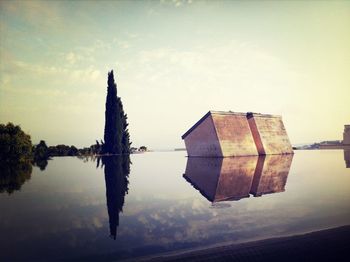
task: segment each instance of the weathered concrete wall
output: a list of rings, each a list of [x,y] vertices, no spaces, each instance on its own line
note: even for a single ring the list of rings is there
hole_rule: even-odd
[[[256,196],[260,196],[264,194],[275,193],[284,191],[293,157],[293,154],[285,154],[283,155],[272,155],[260,156],[255,172],[253,181],[250,193]]]
[[[190,129],[181,137],[185,140],[186,148],[189,156],[220,157],[243,156],[247,156],[271,154],[286,154],[293,153],[292,147],[280,116],[265,115],[252,113],[247,114],[230,112],[226,112],[210,111],[203,117]]]
[[[215,128],[213,122],[212,116],[210,115],[203,120],[195,129],[184,138],[185,142],[186,149],[189,156],[193,156],[216,157],[221,157],[222,153]]]
[[[293,150],[281,118],[280,116],[276,116],[259,114],[248,114],[248,120],[253,137],[258,151],[260,155],[269,154],[288,154],[293,153]]]
[[[350,145],[350,125],[346,125],[344,126],[343,139],[343,144],[346,145]]]
[[[186,169],[184,176],[184,178],[188,181],[204,196],[210,201],[214,202],[226,200],[238,200],[242,198],[249,197],[249,193],[251,188],[256,165],[258,160],[258,156],[250,156],[248,157],[218,158],[188,158]]]
[[[226,157],[231,156],[243,156],[258,155],[257,149],[254,143],[254,141],[246,115],[241,113],[229,114],[216,113],[212,113],[212,117],[221,148],[222,152],[222,156]]]

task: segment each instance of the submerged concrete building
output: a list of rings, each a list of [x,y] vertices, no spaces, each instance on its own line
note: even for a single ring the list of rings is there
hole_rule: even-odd
[[[245,113],[214,111],[209,111],[181,137],[184,139],[188,156],[205,157],[220,157],[243,156],[247,156],[271,154],[286,154],[293,153],[292,147],[280,116],[258,114],[254,113]]]
[[[222,157],[231,156],[238,156],[259,155],[255,145],[253,136],[250,129],[246,114],[242,113],[209,111],[193,126],[181,137],[184,139],[188,156]]]

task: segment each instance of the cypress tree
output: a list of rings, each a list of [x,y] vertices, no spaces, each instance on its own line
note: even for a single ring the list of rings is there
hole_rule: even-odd
[[[120,115],[121,117],[123,130],[122,135],[122,142],[121,140],[122,147],[122,153],[125,154],[129,154],[130,152],[130,144],[131,146],[129,131],[128,132],[127,114],[125,114],[122,102],[119,96],[118,98],[120,111]]]
[[[117,86],[114,79],[113,70],[108,73],[108,80],[106,104],[105,119],[105,127],[104,138],[103,153],[118,154],[130,154],[130,137],[128,129],[127,116],[124,111],[122,102],[120,97],[117,96]]]
[[[122,121],[120,113],[120,108],[117,95],[117,86],[114,79],[113,70],[108,73],[106,105],[105,116],[104,144],[103,153],[118,154],[122,154],[122,148],[121,143],[123,130]]]

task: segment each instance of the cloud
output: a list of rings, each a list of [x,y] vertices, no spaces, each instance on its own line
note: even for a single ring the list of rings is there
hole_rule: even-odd
[[[130,47],[130,43],[128,41],[124,40],[119,40],[118,38],[114,38],[113,41],[113,43],[117,44],[117,46],[123,49],[128,49]]]
[[[25,20],[26,23],[31,25],[37,29],[53,33],[50,29],[55,28],[56,32],[61,29],[66,30],[65,24],[66,22],[62,13],[59,7],[59,3],[52,1],[1,1],[1,8],[6,14],[19,17]]]
[[[177,8],[182,6],[184,5],[188,5],[193,3],[193,0],[160,0],[160,3],[164,5],[165,4],[171,5]]]
[[[67,74],[71,77],[72,80],[77,81],[85,82],[86,81],[92,81],[94,82],[102,75],[101,72],[93,67],[89,67],[84,69],[73,70]]]
[[[79,56],[78,57],[75,53],[71,52],[68,52],[70,53],[66,54],[65,58],[68,63],[73,64],[74,64],[80,59]]]
[[[158,48],[139,52],[135,60],[132,64],[133,68],[142,68],[133,78],[152,83],[154,88],[156,83],[161,83],[162,88],[171,88],[178,85],[187,86],[191,90],[213,89],[219,85],[221,90],[231,88],[235,86],[241,88],[249,88],[259,92],[266,86],[278,88],[285,85],[291,85],[296,81],[292,81],[296,73],[279,59],[260,49],[249,43],[239,43],[232,41],[224,45],[209,48],[199,47],[190,48],[187,50],[179,50],[172,48]]]
[[[67,80],[68,79],[73,82],[77,81],[82,82],[88,82],[92,81],[95,82],[101,75],[101,71],[92,66],[86,68],[80,69],[73,69],[65,67],[47,66],[40,64],[32,64],[19,60],[15,60],[17,61],[12,61],[13,67],[14,65],[16,73],[20,72],[23,74],[27,74],[33,77],[39,78],[46,77],[55,76],[56,79],[63,79]],[[74,56],[69,59],[75,59]]]

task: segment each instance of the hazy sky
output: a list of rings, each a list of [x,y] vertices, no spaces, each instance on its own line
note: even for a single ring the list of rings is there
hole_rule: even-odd
[[[282,115],[292,144],[332,139],[342,139],[343,126],[350,123],[350,2],[311,2],[291,1],[282,2],[224,1],[54,1],[8,1],[0,0],[0,123],[14,122],[32,135],[33,143],[43,139],[50,145],[61,143],[87,147],[103,137],[107,72],[114,68],[118,90],[129,118],[131,138],[134,146],[145,145],[154,149],[184,147],[181,135],[209,110],[230,110],[240,112],[250,111]]]

